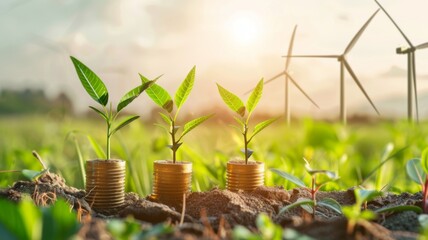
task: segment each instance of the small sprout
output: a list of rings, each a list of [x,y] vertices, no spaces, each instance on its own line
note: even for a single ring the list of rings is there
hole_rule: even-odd
[[[362,205],[371,200],[379,196],[382,196],[382,192],[374,190],[355,189],[354,192],[356,201],[354,205],[348,206],[344,206],[342,209],[343,213],[348,220],[347,230],[348,234],[352,234],[354,230],[356,225],[376,218],[376,212],[366,209],[362,210]]]
[[[315,218],[316,208],[318,206],[323,206],[329,208],[337,213],[342,214],[341,206],[336,200],[329,198],[325,198],[319,201],[316,200],[316,195],[321,187],[331,182],[336,180],[340,178],[334,172],[326,170],[315,170],[311,168],[309,161],[304,158],[305,164],[305,168],[307,173],[311,175],[311,186],[307,186],[304,182],[295,176],[292,175],[278,169],[271,169],[271,171],[292,182],[298,186],[303,188],[308,191],[311,195],[311,199],[303,198],[299,199],[294,203],[282,208],[278,214],[279,215],[295,207],[299,206],[308,212],[311,213],[313,218]]]
[[[91,98],[101,105],[101,110],[92,106],[89,107],[105,120],[107,127],[106,140],[107,138],[107,150],[106,159],[110,159],[111,156],[110,149],[111,136],[119,130],[139,118],[139,116],[132,115],[124,118],[119,123],[115,124],[118,116],[121,111],[135,99],[145,90],[153,84],[156,80],[145,82],[139,86],[136,87],[124,95],[120,100],[116,108],[116,111],[113,110],[111,102],[108,107],[109,93],[103,81],[89,68],[73,56],[70,56],[82,85]]]
[[[174,101],[172,99],[169,93],[162,87],[156,84],[152,84],[146,91],[147,95],[152,99],[154,103],[160,106],[166,113],[160,113],[160,115],[163,120],[168,126],[168,128],[164,127],[164,125],[159,124],[157,125],[166,130],[171,137],[171,144],[167,146],[172,150],[173,160],[174,164],[176,161],[176,154],[182,143],[182,138],[192,130],[213,116],[213,114],[197,118],[185,123],[183,127],[176,125],[178,114],[182,106],[186,101],[194,85],[196,68],[193,67],[181,84],[175,94]],[[150,82],[147,78],[140,74],[141,81],[145,84]],[[176,109],[175,114],[173,113],[174,107],[174,102]],[[179,135],[179,129],[182,129],[181,133]]]
[[[254,152],[248,148],[249,144],[253,138],[265,128],[277,120],[277,118],[269,119],[257,124],[254,129],[251,135],[249,133],[249,122],[250,118],[262,95],[263,87],[263,79],[261,79],[256,86],[247,101],[246,105],[244,105],[243,101],[236,95],[221,86],[217,83],[218,90],[221,97],[224,102],[231,110],[235,112],[239,116],[233,116],[238,125],[239,126],[235,128],[243,135],[244,145],[243,153],[245,158],[245,164],[247,164],[249,159]]]
[[[233,228],[232,235],[232,239],[261,239],[259,240],[266,239],[283,239],[284,234],[283,229],[280,225],[275,224],[265,213],[262,213],[257,216],[256,220],[257,232],[255,233],[251,231],[244,226],[238,225]],[[311,239],[309,238],[297,238],[300,239]]]

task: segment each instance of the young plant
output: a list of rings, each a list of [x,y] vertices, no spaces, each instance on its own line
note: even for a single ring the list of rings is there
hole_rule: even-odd
[[[182,144],[183,137],[196,127],[204,122],[212,116],[212,115],[203,116],[192,120],[184,124],[184,127],[179,135],[179,131],[181,127],[177,125],[177,121],[178,115],[183,105],[187,99],[193,87],[195,79],[195,67],[193,67],[179,87],[175,94],[174,101],[172,99],[169,93],[165,89],[160,86],[156,84],[152,84],[146,91],[147,95],[152,99],[154,103],[160,106],[166,113],[160,113],[161,117],[169,127],[168,129],[165,128],[171,137],[171,145],[167,146],[172,150],[173,156],[173,163],[176,163],[176,155],[177,151]],[[150,82],[148,79],[140,74],[140,77],[143,83],[146,84]],[[174,102],[176,107],[175,114],[174,111]]]
[[[427,177],[428,170],[428,148],[425,148],[422,153],[422,154],[421,158],[417,158],[409,160],[406,165],[406,171],[409,177],[414,181],[420,184],[422,188],[423,198],[423,211],[424,213],[428,213],[428,204],[427,200],[428,196],[428,175]]]
[[[222,99],[227,106],[233,111],[238,114],[238,117],[234,117],[240,128],[235,128],[242,133],[244,142],[244,147],[243,151],[245,158],[245,164],[247,164],[250,157],[254,152],[248,147],[252,139],[265,128],[274,122],[277,118],[269,119],[257,124],[251,134],[249,134],[249,122],[250,118],[262,95],[263,87],[263,79],[261,79],[255,87],[247,101],[245,106],[243,102],[238,96],[227,90],[217,83],[218,90]]]
[[[352,234],[357,224],[364,225],[368,223],[368,221],[372,220],[376,218],[378,214],[389,212],[389,213],[393,213],[407,211],[412,211],[418,214],[422,213],[422,209],[416,206],[409,205],[387,206],[373,210],[374,211],[367,209],[367,202],[383,195],[383,192],[375,190],[355,189],[354,191],[356,202],[355,200],[355,204],[348,206],[344,206],[342,209],[343,213],[348,220],[347,230],[348,234]]]
[[[120,112],[152,84],[157,80],[148,81],[126,93],[120,100],[114,112],[111,102],[108,107],[109,93],[103,81],[89,68],[80,61],[74,57],[70,56],[82,85],[91,98],[101,105],[101,110],[92,106],[89,107],[98,114],[105,120],[107,127],[106,135],[107,147],[106,159],[110,159],[111,155],[110,148],[110,144],[112,135],[125,126],[136,120],[139,116],[134,115],[126,117],[116,124],[115,123]]]
[[[316,196],[320,188],[326,184],[333,181],[337,180],[338,176],[334,172],[326,170],[316,170],[312,169],[308,161],[304,158],[305,164],[305,168],[307,172],[311,175],[311,186],[307,186],[304,182],[295,176],[292,175],[278,169],[270,169],[275,173],[288,180],[303,188],[309,192],[311,196],[311,199],[303,198],[298,199],[295,203],[289,205],[282,208],[278,214],[279,215],[295,207],[300,206],[306,211],[312,214],[312,217],[315,218],[316,208],[318,206],[323,206],[329,208],[338,213],[342,215],[341,206],[335,199],[329,198],[325,198],[319,201],[316,200]]]
[[[357,224],[366,224],[370,220],[376,219],[376,212],[369,210],[364,207],[362,211],[362,205],[366,205],[367,201],[369,201],[377,197],[382,195],[382,192],[374,190],[355,189],[354,192],[356,201],[354,205],[346,206],[342,208],[343,213],[348,220],[347,231],[348,234],[352,234]]]

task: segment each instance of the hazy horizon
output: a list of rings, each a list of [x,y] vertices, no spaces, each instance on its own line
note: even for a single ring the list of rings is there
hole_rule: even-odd
[[[263,77],[267,79],[282,71],[284,66],[284,59],[294,25],[298,25],[293,53],[298,54],[340,54],[358,30],[378,7],[373,0],[355,1],[349,0],[305,1],[288,1],[270,0],[261,2],[192,0],[180,1],[101,1],[43,0],[36,3],[26,0],[15,1],[6,0],[0,3],[0,29],[4,36],[0,41],[0,89],[22,89],[30,87],[46,89],[48,95],[53,96],[62,91],[67,92],[79,110],[85,110],[93,101],[84,91],[75,73],[69,57],[73,55],[83,61],[105,81],[114,102],[118,100],[125,92],[140,83],[138,72],[150,78],[164,74],[158,83],[173,93],[191,68],[196,65],[196,84],[183,111],[191,112],[222,105],[215,83],[217,82],[246,99],[243,93],[250,89]],[[406,117],[407,87],[406,71],[407,61],[406,56],[395,54],[396,47],[408,45],[383,12],[379,12],[370,24],[348,57],[348,61],[383,116]],[[293,76],[322,109],[315,108],[293,85],[290,90],[292,114],[319,117],[339,116],[339,63],[334,59],[293,59],[290,66]],[[397,22],[415,46],[428,41],[428,31],[423,31],[421,22],[428,22],[428,16],[424,13],[428,6],[426,1],[419,0],[408,3],[383,0],[382,4]],[[264,87],[264,96],[258,109],[280,115],[284,108],[284,82],[282,78]],[[416,52],[420,115],[427,117],[428,112],[423,103],[428,101],[428,48]],[[346,73],[347,108],[349,115],[358,114],[376,115],[350,76]],[[132,110],[149,112],[154,105],[144,96],[131,105]]]

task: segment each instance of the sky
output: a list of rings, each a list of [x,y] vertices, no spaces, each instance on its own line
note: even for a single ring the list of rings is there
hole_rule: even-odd
[[[248,96],[243,94],[254,87],[261,78],[268,79],[283,70],[285,61],[281,56],[286,54],[294,26],[298,24],[293,52],[297,54],[341,54],[351,39],[378,7],[373,0],[272,0],[256,1],[234,0],[93,0],[1,0],[0,6],[0,89],[44,88],[49,96],[54,96],[63,90],[71,97],[78,111],[86,110],[88,105],[96,105],[81,86],[69,57],[74,56],[86,64],[105,82],[114,103],[126,92],[140,83],[138,72],[151,79],[163,74],[158,83],[173,94],[192,67],[196,65],[196,84],[183,109],[190,114],[201,111],[214,112],[216,108],[224,106],[214,83],[218,83],[246,100]],[[353,69],[383,117],[406,117],[407,89],[406,69],[407,59],[405,55],[396,55],[395,48],[408,45],[383,12],[379,12],[372,21],[347,58]],[[290,89],[290,99],[292,116],[302,116],[336,118],[339,113],[339,63],[334,59],[293,59],[289,69],[293,77],[318,104],[320,109],[313,106],[293,85]],[[428,33],[426,29],[428,2],[424,0],[403,1],[393,0],[379,0],[415,46],[428,41]],[[281,78],[265,86],[263,96],[257,111],[280,115],[284,108],[284,79]],[[428,76],[428,48],[416,52],[420,115],[428,117]],[[348,114],[365,114],[377,116],[350,76],[345,74]],[[144,115],[156,106],[145,95],[130,105],[131,109]]]

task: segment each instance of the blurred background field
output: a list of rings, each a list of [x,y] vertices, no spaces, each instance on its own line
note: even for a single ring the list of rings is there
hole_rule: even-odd
[[[275,175],[267,169],[278,168],[305,179],[309,184],[309,175],[305,173],[303,157],[311,161],[312,167],[336,171],[341,176],[339,180],[326,186],[323,190],[344,190],[360,184],[368,188],[383,189],[396,192],[420,192],[419,186],[409,180],[405,171],[405,161],[419,156],[426,143],[428,123],[413,125],[403,121],[351,122],[348,126],[327,122],[306,119],[292,122],[291,127],[287,127],[282,118],[254,139],[250,146],[255,152],[252,158],[266,163],[266,178],[265,182],[267,186],[283,186],[290,190],[294,185]],[[63,176],[68,185],[83,189],[82,175],[79,166],[79,150],[84,160],[97,159],[97,151],[91,143],[91,139],[105,149],[105,124],[89,115],[76,116],[65,113],[59,108],[45,112],[8,115],[0,115],[0,170],[41,169],[41,165],[32,155],[32,150],[36,150],[48,165],[52,171]],[[214,117],[186,137],[178,153],[178,159],[193,162],[193,182],[192,191],[206,191],[214,187],[225,188],[225,163],[232,158],[241,158],[242,139],[238,132],[230,126],[231,114],[214,116]],[[144,196],[151,193],[153,166],[154,160],[171,158],[171,151],[166,147],[169,139],[164,130],[154,125],[156,119],[143,118],[114,135],[112,142],[112,157],[127,160],[127,191],[132,191]],[[20,173],[0,173],[0,187],[7,187],[23,177]],[[379,168],[382,161],[386,162]]]

